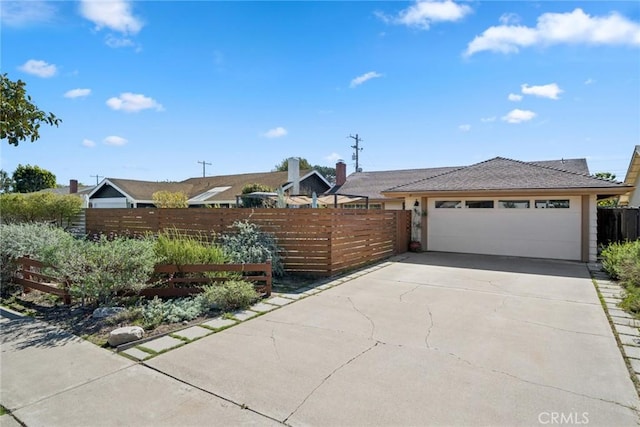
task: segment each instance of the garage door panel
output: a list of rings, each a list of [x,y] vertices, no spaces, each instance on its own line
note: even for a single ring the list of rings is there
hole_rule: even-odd
[[[489,254],[579,260],[581,256],[581,215],[579,199],[573,198],[570,209],[502,209],[498,208],[488,209],[435,209],[432,202],[427,220],[428,228],[427,249],[436,251]]]

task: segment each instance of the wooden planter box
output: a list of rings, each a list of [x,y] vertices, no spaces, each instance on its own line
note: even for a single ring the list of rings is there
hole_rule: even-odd
[[[155,266],[154,273],[150,283],[159,283],[159,286],[144,289],[138,293],[129,291],[119,295],[138,295],[148,297],[184,297],[202,292],[203,285],[230,280],[226,277],[203,277],[201,273],[220,272],[228,272],[237,273],[244,280],[252,282],[259,293],[266,297],[270,296],[272,291],[272,270],[271,261],[260,264],[200,264],[179,266],[175,265],[160,264]],[[13,282],[23,287],[24,291],[28,292],[33,289],[61,297],[66,305],[71,303],[71,295],[69,291],[70,283],[66,280],[42,274],[42,270],[47,266],[41,262],[27,257],[21,257],[17,259],[18,269],[14,277]]]

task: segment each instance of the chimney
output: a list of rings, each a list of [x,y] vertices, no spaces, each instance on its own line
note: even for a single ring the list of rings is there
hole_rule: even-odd
[[[300,195],[300,173],[299,166],[300,162],[299,158],[292,157],[288,159],[288,182],[292,183],[292,187],[291,194],[294,195]]]
[[[69,182],[69,194],[76,194],[78,191],[78,181],[75,179],[71,179]]]
[[[339,160],[336,164],[336,186],[340,186],[345,184],[346,180],[346,164],[343,160]]]

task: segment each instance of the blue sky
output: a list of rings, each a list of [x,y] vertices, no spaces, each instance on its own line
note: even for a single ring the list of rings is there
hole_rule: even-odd
[[[209,162],[206,175],[269,171],[285,157],[304,157],[314,164],[333,166],[338,158],[347,160],[349,174],[354,170],[350,134],[362,137],[361,167],[368,171],[465,165],[500,156],[526,161],[586,157],[592,173],[609,170],[623,180],[634,146],[640,143],[640,6],[639,2],[491,1],[374,1],[281,2],[157,1],[1,1],[2,72],[26,82],[28,92],[39,107],[63,119],[59,128],[42,128],[40,141],[12,146],[2,141],[0,166],[11,174],[18,164],[34,164],[53,172],[62,185],[73,177],[86,184],[95,183],[95,176],[161,181],[179,180],[202,175],[201,161]]]

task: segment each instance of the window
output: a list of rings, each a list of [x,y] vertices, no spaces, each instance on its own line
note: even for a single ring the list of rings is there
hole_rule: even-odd
[[[539,209],[548,208],[561,208],[566,209],[570,208],[570,201],[565,199],[563,200],[536,200],[535,203],[535,208],[541,208]]]
[[[493,208],[494,206],[494,201],[492,200],[481,200],[477,201],[473,200],[468,200],[465,202],[466,208],[471,208],[473,209],[480,208],[484,209],[489,208]]]
[[[435,204],[435,208],[460,208],[462,207],[462,203],[459,199],[458,201],[436,201]]]
[[[530,208],[530,201],[528,200],[499,200],[498,204],[499,208],[514,209],[526,209]]]

